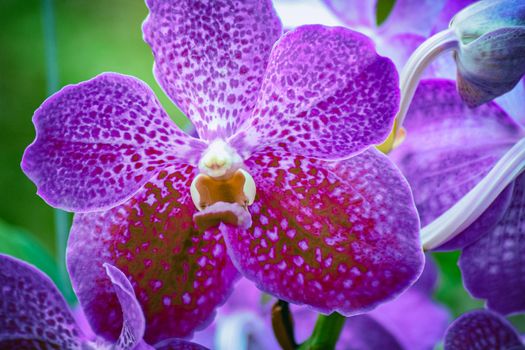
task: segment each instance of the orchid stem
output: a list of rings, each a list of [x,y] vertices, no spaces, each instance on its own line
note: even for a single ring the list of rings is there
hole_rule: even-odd
[[[518,142],[500,159],[483,179],[458,202],[435,220],[421,230],[421,240],[425,250],[429,250],[439,246],[453,238],[473,223],[491,204],[496,198],[520,174],[525,170],[525,137]]]
[[[400,82],[401,96],[400,107],[396,117],[396,130],[402,127],[406,114],[410,105],[419,82],[425,69],[429,66],[432,61],[442,54],[458,47],[459,42],[455,34],[452,29],[448,29],[434,35],[421,44],[412,54],[403,68],[400,75]]]
[[[327,316],[323,315],[319,315],[313,332],[310,338],[298,347],[299,350],[330,350],[335,348],[346,319],[347,318],[335,312]]]
[[[272,324],[275,336],[279,344],[283,350],[293,350],[297,348],[297,344],[295,340],[293,320],[292,315],[290,311],[288,302],[282,300],[278,300],[274,305],[272,309]]]
[[[53,0],[42,0],[43,28],[45,48],[46,73],[47,95],[51,95],[59,89],[58,66],[57,60],[56,39],[55,29],[54,8]],[[70,215],[67,213],[58,209],[54,209],[55,233],[55,243],[60,281],[58,281],[62,291],[68,301],[73,302],[75,298],[71,288],[65,263],[65,252],[70,224]]]

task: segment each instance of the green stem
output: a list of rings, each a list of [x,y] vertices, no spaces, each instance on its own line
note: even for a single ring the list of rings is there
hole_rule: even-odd
[[[278,300],[274,305],[272,309],[272,325],[275,337],[279,344],[283,350],[295,350],[297,347],[294,334],[294,324],[292,314],[290,311],[288,302],[282,300]]]
[[[319,315],[313,332],[310,338],[298,347],[299,350],[329,350],[334,349],[336,345],[345,322],[346,318],[337,313],[333,313],[327,316],[323,315]]]
[[[43,30],[44,34],[45,52],[46,72],[47,94],[49,96],[56,92],[59,88],[58,67],[56,44],[55,24],[53,0],[42,0]],[[71,303],[75,302],[75,297],[72,291],[65,263],[65,253],[70,225],[70,214],[58,209],[54,209],[55,231],[55,243],[60,281],[58,281],[60,288],[67,300]]]

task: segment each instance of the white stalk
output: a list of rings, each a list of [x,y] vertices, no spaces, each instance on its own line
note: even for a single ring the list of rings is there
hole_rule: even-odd
[[[457,48],[459,43],[457,37],[452,29],[448,29],[434,35],[421,44],[412,54],[403,68],[400,74],[400,82],[401,96],[400,107],[396,116],[397,126],[398,130],[402,126],[407,112],[419,82],[424,71],[437,57],[444,53]]]
[[[496,198],[519,174],[525,170],[525,137],[518,142],[501,158],[484,178],[469,192],[451,208],[421,230],[421,238],[424,250],[429,250],[437,247],[453,238],[473,223],[491,204]]]

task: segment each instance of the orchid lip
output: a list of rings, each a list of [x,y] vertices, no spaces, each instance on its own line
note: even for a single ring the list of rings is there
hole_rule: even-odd
[[[246,208],[254,202],[256,191],[255,183],[251,175],[245,170],[240,168],[242,160],[235,150],[222,140],[214,140],[204,153],[199,163],[200,174],[193,179],[190,187],[190,191],[193,202],[199,213],[194,215],[194,220],[198,227],[202,230],[215,226],[221,222],[235,225],[241,227],[249,227],[251,223],[251,216]]]

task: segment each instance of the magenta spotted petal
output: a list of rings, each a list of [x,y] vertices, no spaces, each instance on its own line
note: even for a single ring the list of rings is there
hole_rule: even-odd
[[[135,347],[140,346],[147,348],[147,345],[141,344],[145,328],[145,322],[141,307],[137,300],[132,287],[129,281],[123,273],[117,268],[109,264],[105,264],[106,273],[114,287],[115,292],[122,308],[123,318],[122,330],[116,344],[117,349],[126,349],[133,350]]]
[[[473,296],[487,300],[487,304],[490,309],[506,314],[525,311],[525,224],[524,220],[525,206],[525,174],[521,174],[515,181],[513,186],[511,186],[512,196],[509,207],[495,228],[471,245],[464,249],[460,259],[459,265],[463,273],[466,288],[470,291]]]
[[[218,137],[226,138],[234,133],[249,115],[254,106],[268,60],[271,48],[282,32],[281,24],[269,0],[226,1],[222,0],[207,1],[199,0],[146,0],[150,13],[143,26],[144,39],[151,46],[155,59],[154,72],[159,83],[171,99],[191,119],[201,138],[211,141]]]
[[[406,176],[413,190],[416,204],[424,227],[452,206],[477,184],[512,145],[524,135],[523,129],[512,120],[503,110],[493,103],[489,103],[474,109],[468,108],[458,95],[453,81],[439,80],[430,80],[421,82],[408,112],[404,126],[408,134],[402,145],[390,154]]]
[[[502,317],[494,313],[483,310],[469,312],[457,319],[449,328],[446,335],[444,346],[444,350],[477,350],[481,349],[502,350],[524,350],[525,347],[515,329]]]
[[[112,73],[106,73],[80,84],[67,86],[47,100],[35,113],[33,120],[37,133],[37,138],[26,150],[22,163],[22,167],[27,176],[37,185],[39,195],[51,205],[67,210],[86,211],[111,207],[126,200],[142,187],[153,175],[171,163],[182,160],[196,163],[204,144],[180,131],[163,110],[160,104],[148,86],[136,78]]]
[[[258,197],[250,208],[254,222],[249,231],[221,225],[231,255],[236,265],[246,277],[256,282],[259,288],[282,299],[299,304],[307,304],[324,313],[337,311],[345,315],[360,313],[396,296],[414,281],[421,271],[424,259],[418,237],[419,223],[408,185],[388,159],[377,151],[370,150],[348,160],[332,163],[271,151],[254,155],[245,162],[258,186]]]
[[[390,132],[399,101],[398,77],[394,66],[390,60],[377,55],[372,41],[359,33],[342,28],[333,28],[314,25],[300,27],[282,36],[272,51],[268,67],[263,82],[260,97],[247,127],[230,142],[247,157],[250,153],[270,145],[294,154],[325,159],[341,158],[360,152],[372,144],[381,143]]]
[[[204,348],[195,344],[173,339],[168,341],[166,346],[154,348],[143,341],[144,327],[144,317],[140,306],[137,301],[131,285],[123,273],[118,268],[105,263],[106,279],[113,287],[116,292],[123,321],[120,335],[114,344],[96,335],[92,331],[84,333],[77,323],[63,298],[51,280],[39,270],[28,264],[0,253],[0,350],[65,349],[71,350],[92,349],[137,350],[170,349],[193,349],[200,350]],[[113,310],[100,310],[107,315]],[[82,316],[82,309],[78,312]],[[93,284],[92,289],[97,287]]]
[[[114,339],[119,333],[122,321],[115,292],[104,277],[103,263],[108,262],[121,269],[130,280],[146,318],[145,340],[152,344],[170,337],[184,337],[190,335],[195,328],[204,327],[213,314],[213,310],[225,301],[238,274],[226,253],[225,243],[217,228],[200,233],[194,229],[192,217],[195,211],[188,189],[195,172],[193,167],[181,164],[162,171],[128,202],[109,211],[98,213],[76,214],[67,251],[68,265],[74,288],[90,322],[95,331],[109,339]]]
[[[0,349],[14,349],[27,350],[39,348],[52,348],[80,350],[83,342],[81,333],[65,301],[51,280],[40,271],[32,266],[10,257],[0,254]]]

